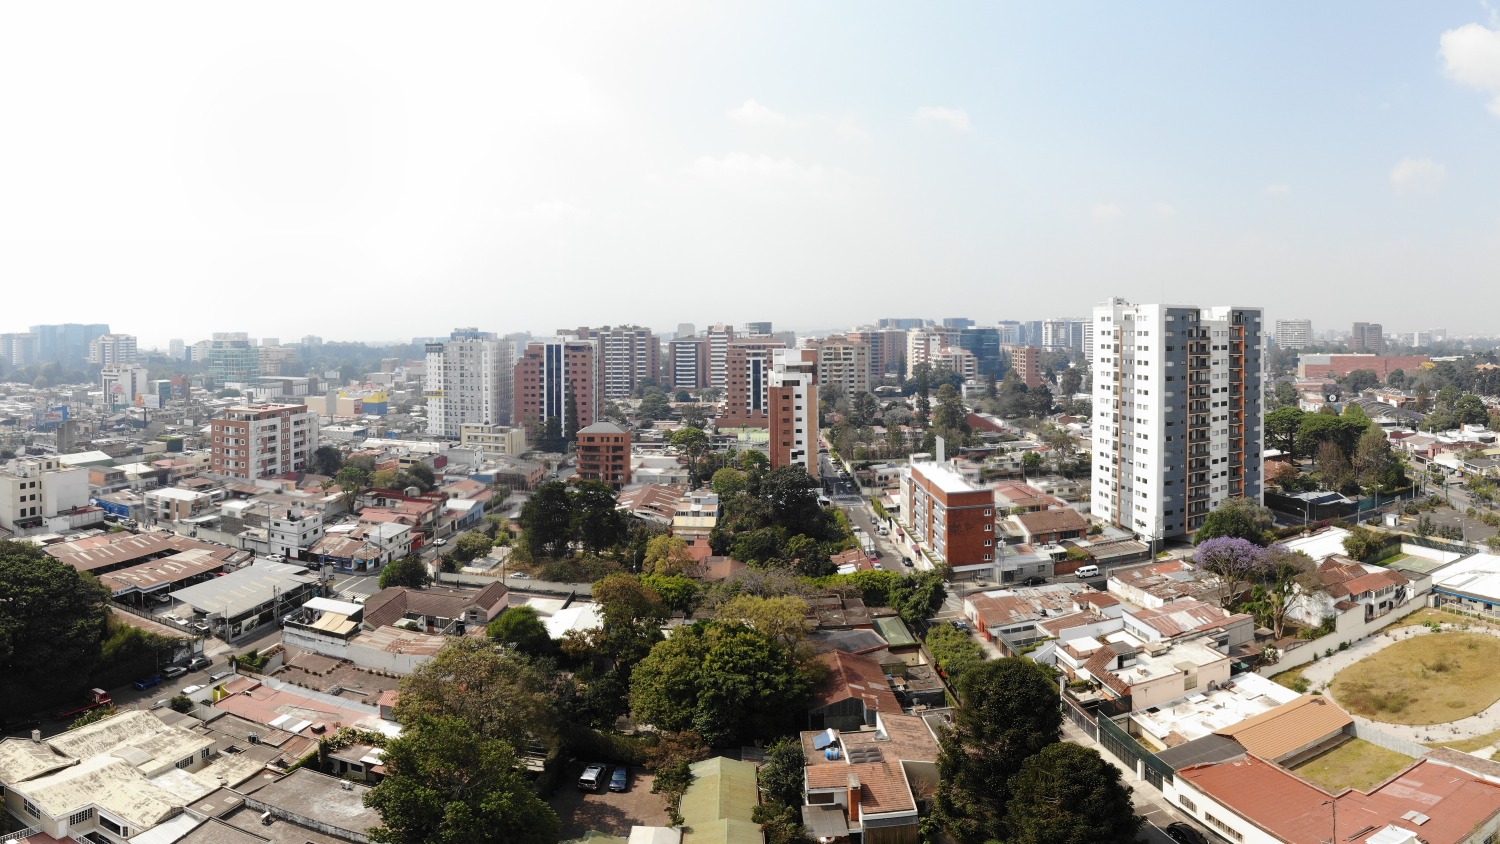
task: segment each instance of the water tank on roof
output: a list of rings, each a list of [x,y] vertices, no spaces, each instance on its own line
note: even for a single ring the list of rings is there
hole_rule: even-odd
[[[831,745],[825,749],[825,758],[830,761],[841,759],[841,748],[837,745]]]

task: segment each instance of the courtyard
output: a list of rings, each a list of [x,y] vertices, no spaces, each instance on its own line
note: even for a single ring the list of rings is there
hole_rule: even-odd
[[[1493,667],[1500,662],[1500,638],[1479,633],[1445,632],[1406,638],[1369,655],[1339,672],[1333,679],[1330,692],[1344,709],[1374,721],[1408,725],[1428,725],[1448,723],[1478,714],[1500,700],[1500,674]]]

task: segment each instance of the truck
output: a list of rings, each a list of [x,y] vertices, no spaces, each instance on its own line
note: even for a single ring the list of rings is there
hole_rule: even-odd
[[[85,693],[84,698],[87,702],[80,706],[75,702],[67,705],[55,715],[55,720],[64,721],[74,719],[88,712],[113,705],[111,694],[103,689],[93,688]]]

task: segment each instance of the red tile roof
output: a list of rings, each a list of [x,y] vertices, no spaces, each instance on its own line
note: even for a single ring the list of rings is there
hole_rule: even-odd
[[[823,708],[854,697],[862,701],[867,712],[901,713],[901,706],[890,686],[879,663],[869,657],[838,651],[832,651],[819,656],[818,660],[830,668],[830,677],[816,694],[813,708]]]

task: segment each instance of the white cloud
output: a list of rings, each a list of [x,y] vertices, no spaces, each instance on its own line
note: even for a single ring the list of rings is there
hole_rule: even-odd
[[[1266,196],[1277,196],[1289,194],[1292,190],[1290,186],[1285,184],[1273,184],[1265,187],[1262,192]]]
[[[1117,204],[1105,202],[1096,202],[1092,207],[1091,211],[1092,215],[1096,220],[1105,221],[1109,221],[1117,219],[1122,216],[1123,211]]]
[[[841,169],[820,164],[804,164],[788,159],[776,159],[764,154],[733,152],[721,158],[706,156],[698,158],[687,170],[688,175],[703,182],[731,191],[765,197],[783,194],[791,190],[816,191],[828,188],[844,180],[848,174]]]
[[[1398,162],[1390,172],[1390,181],[1398,193],[1430,193],[1437,190],[1446,177],[1446,167],[1426,158],[1419,159],[1405,158]]]
[[[550,200],[545,202],[539,203],[520,215],[522,219],[544,222],[582,222],[587,220],[589,216],[587,211],[569,203],[558,200]]]
[[[1440,53],[1444,60],[1448,75],[1458,82],[1494,96],[1489,105],[1490,112],[1500,117],[1500,29],[1491,29],[1475,22],[1444,32],[1440,38]]]
[[[971,128],[970,118],[965,110],[939,106],[926,106],[918,109],[913,118],[915,122],[924,124],[931,123],[945,124],[955,131],[962,132],[968,132]]]
[[[792,125],[792,121],[785,115],[775,111],[753,99],[747,99],[744,103],[728,112],[729,118],[735,122],[750,126],[771,127],[783,127]]]
[[[1177,213],[1177,209],[1171,204],[1163,202],[1158,202],[1153,205],[1153,209],[1161,216],[1166,217],[1175,217]]]
[[[846,116],[835,119],[835,130],[839,136],[847,140],[864,141],[872,140],[870,135],[853,117]]]

